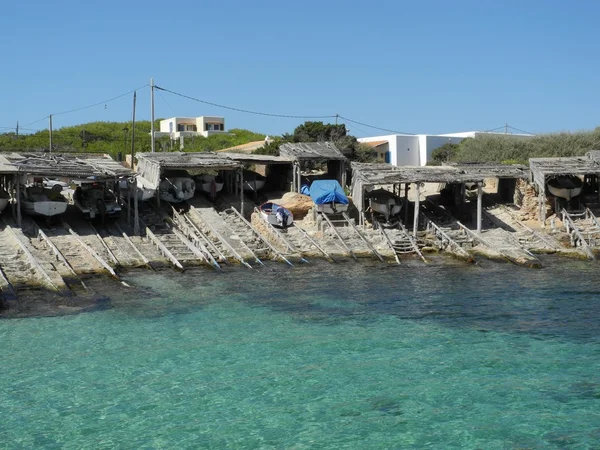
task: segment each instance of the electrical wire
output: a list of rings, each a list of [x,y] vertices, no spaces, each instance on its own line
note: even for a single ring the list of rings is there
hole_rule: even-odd
[[[37,120],[24,125],[23,127],[26,127],[42,121],[43,120],[45,120],[49,118],[49,116],[46,116],[42,118]]]
[[[378,127],[374,126],[364,123],[353,120],[343,116],[339,115],[338,117],[344,120],[352,123],[379,130],[384,131],[390,132],[396,134],[416,135],[413,133],[409,133],[383,128]]]
[[[160,89],[158,92],[162,100],[168,105],[175,115],[176,117],[177,115],[177,114],[175,110],[171,105],[164,97],[160,91]]]
[[[285,118],[308,119],[318,119],[335,118],[335,115],[319,116],[309,116],[289,115],[277,114],[254,111],[233,107],[222,105],[216,103],[210,102],[189,96],[176,92],[172,91],[168,89],[157,86],[154,87],[159,90],[160,90],[191,100],[213,106],[221,108],[245,113],[264,116],[273,117]]]
[[[144,85],[112,98],[86,106],[78,108],[51,114],[53,116],[61,115],[76,112],[87,109],[104,104],[106,104],[117,99],[121,98],[145,87],[149,86],[148,84],[144,84]]]

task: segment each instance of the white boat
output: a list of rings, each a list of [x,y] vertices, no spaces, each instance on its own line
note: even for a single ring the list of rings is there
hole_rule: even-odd
[[[384,189],[377,189],[369,192],[367,197],[372,211],[373,213],[382,215],[385,219],[385,223],[389,223],[391,218],[395,217],[401,212],[403,205],[402,199],[396,195]]]
[[[286,208],[280,205],[271,202],[267,202],[258,207],[261,217],[268,223],[276,227],[281,228],[287,228],[293,224],[293,214]]]
[[[119,218],[121,211],[121,207],[116,196],[108,187],[105,182],[92,179],[78,180],[74,181],[76,188],[73,194],[73,204],[82,212],[86,219],[91,220],[99,217],[103,220],[106,218]]]
[[[172,203],[179,203],[193,198],[195,191],[195,181],[185,172],[183,173],[177,173],[166,175],[161,179],[159,186],[159,199]]]
[[[246,191],[253,191],[255,192],[261,190],[265,186],[266,182],[266,177],[261,175],[256,172],[248,170],[243,170],[243,180],[244,178],[243,189]]]
[[[583,187],[583,181],[578,177],[570,175],[560,175],[548,181],[547,186],[549,192],[556,197],[562,198],[570,201],[573,197],[580,195]]]
[[[137,195],[138,201],[146,201],[151,199],[155,196],[156,192],[156,188],[152,186],[146,181],[143,178],[139,177],[137,179]],[[121,197],[134,199],[133,190],[134,187],[131,181],[126,178],[119,179],[119,188]]]
[[[63,187],[58,185],[51,188],[44,187],[41,183],[22,187],[21,196],[21,203],[23,211],[27,214],[48,217],[56,216],[66,212],[68,205],[67,199],[61,193]]]
[[[224,181],[222,177],[218,175],[202,174],[194,177],[196,184],[202,192],[209,194],[213,199],[218,192],[222,191],[224,185]]]
[[[317,212],[327,214],[329,215],[342,213],[347,211],[349,206],[349,201],[345,194],[343,189],[337,180],[314,180],[310,186],[309,191],[314,204],[314,210]]]
[[[9,203],[10,199],[10,195],[4,190],[0,190],[0,212],[1,212],[6,208]]]

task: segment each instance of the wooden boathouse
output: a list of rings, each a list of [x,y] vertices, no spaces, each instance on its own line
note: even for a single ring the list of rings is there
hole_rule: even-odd
[[[312,142],[308,143],[286,143],[279,146],[280,156],[288,158],[292,160],[294,165],[293,178],[294,192],[300,192],[301,186],[302,169],[311,163],[316,164],[326,164],[327,172],[331,178],[336,179],[342,186],[346,186],[346,171],[347,159],[337,147],[331,142]]]
[[[244,210],[243,179],[243,166],[240,162],[234,161],[221,153],[203,152],[186,153],[182,152],[170,152],[168,153],[137,153],[135,157],[137,161],[137,173],[156,188],[157,198],[161,179],[167,172],[180,170],[185,171],[191,176],[206,173],[215,173],[221,171],[225,172],[225,187],[229,192],[240,193],[240,209]]]
[[[94,153],[8,153],[3,156],[14,169],[16,177],[15,197],[16,218],[19,228],[22,222],[21,209],[21,196],[20,189],[26,182],[28,176],[73,179],[82,179],[92,177],[100,181],[111,181],[116,183],[120,177],[134,177],[133,172],[106,155]]]
[[[594,150],[589,152],[584,156],[568,157],[531,158],[529,161],[531,173],[531,180],[535,186],[538,193],[539,211],[540,222],[545,226],[546,218],[547,183],[554,178],[564,176],[584,177],[584,188],[589,192],[584,198],[584,202],[590,204],[596,204],[600,203],[600,151]]]
[[[351,194],[355,205],[359,211],[360,220],[364,223],[365,195],[366,190],[380,186],[392,186],[393,192],[399,195],[404,187],[404,198],[407,203],[409,186],[413,185],[415,190],[415,207],[413,221],[413,237],[417,235],[419,219],[420,198],[420,190],[424,183],[437,183],[449,185],[457,185],[460,200],[464,202],[465,184],[477,184],[477,231],[481,233],[483,185],[484,180],[491,178],[512,180],[529,178],[529,169],[523,165],[479,164],[460,164],[441,166],[394,166],[383,163],[352,163],[352,173]]]
[[[254,165],[267,167],[266,174],[267,184],[271,183],[286,188],[283,190],[294,190],[296,185],[291,179],[295,180],[294,167],[294,158],[283,156],[267,155],[244,153],[220,152],[218,154],[226,157],[232,160],[245,165],[245,166]]]

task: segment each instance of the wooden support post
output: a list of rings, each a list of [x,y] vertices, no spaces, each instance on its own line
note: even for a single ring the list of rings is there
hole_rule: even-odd
[[[542,223],[542,227],[545,228],[546,222],[546,198],[545,193],[542,189],[539,196],[540,202],[540,220]]]
[[[293,164],[292,167],[292,187],[291,192],[296,192],[297,188],[295,164]]]
[[[243,169],[244,168],[240,169],[240,210],[243,217],[244,214],[244,184],[243,173]]]
[[[299,160],[297,163],[297,192],[300,193],[301,189],[301,166]]]
[[[419,219],[420,205],[420,188],[419,183],[415,183],[416,187],[416,195],[414,211],[413,228],[413,236],[416,240],[417,236]]]
[[[405,187],[404,192],[405,202],[404,206],[405,212],[405,218],[404,223],[407,224],[408,224],[408,198],[409,184],[405,182],[404,189]]]
[[[22,225],[21,206],[21,202],[20,181],[20,176],[17,176],[16,197],[16,206],[17,224],[20,229]]]
[[[135,194],[134,199],[134,235],[139,236],[140,234],[139,216],[138,199],[138,191],[137,178],[134,178],[134,190]]]
[[[479,182],[477,184],[477,232],[481,234],[482,224],[482,197],[483,193],[482,184],[483,183]]]

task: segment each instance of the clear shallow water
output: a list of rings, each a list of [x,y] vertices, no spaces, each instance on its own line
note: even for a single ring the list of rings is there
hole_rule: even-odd
[[[277,264],[272,271],[229,270],[225,275],[205,271],[183,274],[132,274],[127,281],[138,289],[115,291],[101,310],[72,316],[0,320],[0,407],[0,448],[364,448],[455,448],[459,449],[600,448],[600,284],[597,265],[549,259],[544,270],[528,270],[509,265],[488,264],[485,268],[415,264],[399,268],[349,263],[338,265],[318,264],[288,270]]]

